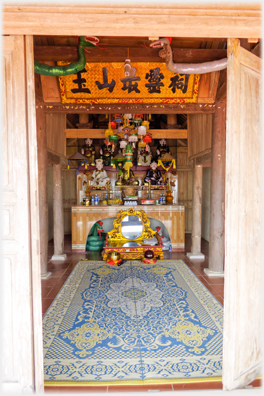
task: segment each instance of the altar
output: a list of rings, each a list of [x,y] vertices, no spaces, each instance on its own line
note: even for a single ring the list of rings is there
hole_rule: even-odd
[[[72,207],[72,252],[84,252],[87,237],[91,228],[96,221],[112,218],[116,218],[117,213],[122,209],[127,211],[128,207],[124,205],[108,206],[101,205],[95,206],[86,206],[81,205]],[[173,251],[184,251],[185,247],[185,207],[182,205],[173,204],[171,205],[139,205],[136,207],[140,210],[144,210],[149,218],[159,220],[165,227],[169,235]]]

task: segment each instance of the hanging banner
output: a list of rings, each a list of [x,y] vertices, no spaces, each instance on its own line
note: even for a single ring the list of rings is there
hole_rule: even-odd
[[[165,63],[132,63],[130,75],[127,78],[124,73],[124,63],[105,63],[87,63],[84,69],[77,73],[69,76],[59,77],[60,90],[62,103],[89,104],[130,103],[147,103],[151,104],[156,103],[197,103],[200,75],[190,75],[173,73],[168,70]],[[58,62],[58,65],[64,65],[69,64],[68,62]]]

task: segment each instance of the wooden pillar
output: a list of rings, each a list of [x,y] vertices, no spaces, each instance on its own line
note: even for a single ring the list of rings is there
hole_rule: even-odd
[[[167,128],[170,129],[174,129],[172,128],[177,127],[177,115],[175,114],[167,114]]]
[[[202,166],[194,164],[193,190],[193,200],[192,223],[192,238],[191,253],[187,253],[187,255],[190,259],[203,258],[205,257],[201,252],[201,227],[202,221],[201,223],[202,217],[202,174],[203,170]]]
[[[89,122],[89,114],[84,113],[80,113],[79,116],[79,122],[80,123],[76,124],[78,128],[84,129],[87,128],[91,128],[91,126]]]
[[[62,174],[61,163],[57,164],[53,164],[53,211],[54,233],[54,255],[52,256],[52,260],[65,260],[67,256],[64,253],[64,219],[63,208],[62,185]]]
[[[225,190],[225,147],[226,125],[226,103],[217,102],[216,104],[213,122],[212,144],[211,163],[211,182],[210,205],[210,225],[209,248],[209,268],[205,268],[204,271],[208,276],[224,276],[224,212]]]
[[[84,113],[80,113],[79,116],[79,123],[81,124],[85,124],[89,122],[89,114]]]
[[[41,271],[41,278],[46,279],[52,274],[47,271],[48,245],[48,208],[47,185],[47,140],[46,131],[45,114],[39,107],[36,111],[37,129],[38,162],[38,169],[39,191],[39,205],[40,209],[39,214],[40,238],[40,249]]]

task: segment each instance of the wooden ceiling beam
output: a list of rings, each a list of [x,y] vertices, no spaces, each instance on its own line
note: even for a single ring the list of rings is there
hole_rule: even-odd
[[[79,113],[98,114],[115,114],[126,113],[163,114],[181,114],[204,113],[215,113],[215,104],[102,104],[98,105],[74,104],[64,104],[50,103],[48,104],[44,103],[40,103],[35,107],[41,109],[45,112],[58,113],[62,113],[75,114]]]
[[[101,5],[97,6],[72,4],[71,6],[52,5],[48,4],[36,5],[11,4],[3,6],[2,13],[2,34],[23,35],[73,35],[124,36],[138,36],[139,32],[142,37],[202,37],[257,38],[262,36],[261,19],[261,4],[243,4],[239,5],[213,4],[163,5],[161,10],[160,3],[152,6],[141,5],[136,7],[132,5],[126,7]]]
[[[105,138],[105,129],[66,129],[65,132],[65,137],[73,139],[74,138],[79,138],[79,139],[83,138],[85,139],[90,137],[93,138]],[[187,130],[177,129],[149,129],[148,132],[152,134],[152,138],[155,139],[165,138],[168,139],[187,139]]]
[[[174,62],[181,63],[198,63],[217,60],[227,57],[227,51],[220,49],[200,49],[178,48],[173,48],[173,52]],[[63,46],[34,46],[34,60],[39,61],[67,61],[71,62],[79,60],[78,59],[77,47]],[[111,47],[106,49],[92,48],[87,49],[92,53],[85,53],[87,62],[124,62],[127,57],[127,47]],[[132,62],[164,62],[164,60],[159,57],[159,50],[148,48],[129,48],[129,55]]]

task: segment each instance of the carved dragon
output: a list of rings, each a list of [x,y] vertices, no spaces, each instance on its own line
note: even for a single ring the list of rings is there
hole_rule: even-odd
[[[86,47],[94,47],[98,45],[99,39],[96,37],[90,37],[80,36],[78,46],[78,54],[79,58],[77,62],[74,62],[68,65],[62,66],[50,66],[46,64],[34,61],[34,69],[35,73],[48,76],[65,76],[78,73],[79,71],[83,70],[86,64],[86,59],[85,55]]]
[[[225,69],[227,65],[228,58],[224,58],[220,60],[213,61],[201,63],[193,64],[173,63],[173,56],[171,46],[170,47],[171,38],[161,38],[157,40],[150,44],[150,48],[163,48],[159,52],[159,56],[164,59],[165,59],[166,65],[169,70],[174,73],[185,74],[202,74],[220,70]]]
[[[92,235],[88,235],[86,243],[86,251],[98,251],[102,250],[105,241],[106,235],[106,234],[103,229],[103,222],[101,221],[97,221],[92,227],[90,233]]]

